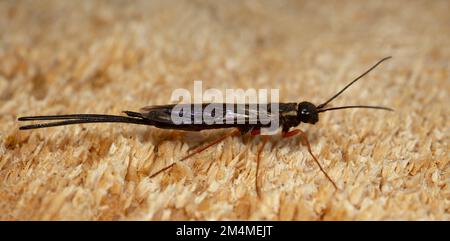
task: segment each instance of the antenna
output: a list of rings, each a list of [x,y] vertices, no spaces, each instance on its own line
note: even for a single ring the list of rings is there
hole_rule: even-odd
[[[324,103],[317,106],[317,109],[319,109],[319,112],[323,112],[326,110],[321,111],[320,110],[337,97],[341,94],[348,88],[353,84],[366,75],[374,69],[380,64],[386,60],[390,59],[392,57],[390,56],[384,58],[379,61],[374,65],[352,81],[348,84],[341,90],[336,94]],[[371,108],[373,107],[365,106],[354,106],[350,107],[351,106],[345,108]],[[382,109],[386,107],[378,108],[380,107],[376,107],[376,109]],[[332,108],[328,109],[327,110],[331,110]]]
[[[318,109],[317,113],[318,112],[324,112],[334,110],[344,109],[357,108],[362,108],[377,109],[389,111],[395,111],[392,108],[380,106],[371,106],[359,105],[355,105],[353,106],[347,106],[335,107],[324,109]]]

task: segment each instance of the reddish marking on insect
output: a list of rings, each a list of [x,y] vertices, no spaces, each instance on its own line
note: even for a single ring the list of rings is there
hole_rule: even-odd
[[[259,129],[253,129],[255,130],[251,130],[250,134],[253,136],[257,136],[261,134],[261,130]]]

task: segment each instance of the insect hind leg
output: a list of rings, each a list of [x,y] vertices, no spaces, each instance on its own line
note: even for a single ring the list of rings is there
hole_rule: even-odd
[[[226,138],[237,135],[241,132],[237,129],[220,137],[204,146],[201,146],[195,149],[194,150],[193,152],[185,156],[178,161],[180,162],[184,161],[193,156],[202,152],[211,147],[220,143],[226,139]],[[177,162],[175,162],[159,170],[150,176],[150,178],[152,178],[169,169],[176,165]]]

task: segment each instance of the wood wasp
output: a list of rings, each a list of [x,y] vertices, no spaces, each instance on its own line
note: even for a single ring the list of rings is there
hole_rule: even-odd
[[[181,162],[219,143],[230,136],[249,133],[252,135],[260,135],[260,130],[269,124],[263,124],[260,118],[261,114],[256,111],[259,109],[252,109],[249,104],[228,104],[222,103],[218,104],[224,111],[219,115],[210,116],[213,118],[222,120],[222,124],[208,124],[203,122],[199,124],[195,124],[193,120],[199,115],[204,115],[203,111],[209,104],[203,103],[203,104],[177,104],[186,107],[194,107],[194,105],[200,105],[201,108],[191,108],[190,113],[183,113],[188,115],[192,122],[183,124],[175,124],[171,118],[175,105],[168,105],[150,106],[142,108],[139,112],[129,111],[123,111],[127,116],[99,114],[74,114],[62,115],[30,116],[17,118],[20,121],[47,121],[51,120],[56,122],[50,122],[26,125],[19,127],[22,130],[42,128],[76,124],[91,123],[98,123],[115,122],[154,126],[158,128],[191,131],[198,131],[210,129],[233,128],[234,130],[209,143],[194,150],[189,154],[179,160]],[[290,130],[302,123],[314,124],[318,122],[320,113],[337,110],[355,108],[366,108],[393,111],[391,108],[379,106],[355,105],[342,106],[338,107],[327,107],[328,104],[341,94],[349,87],[371,71],[384,61],[392,57],[386,57],[377,62],[377,63],[353,80],[338,92],[322,104],[316,105],[310,102],[305,101],[298,103],[278,103],[278,117],[283,137],[290,137],[296,135],[300,135],[309,152],[321,171],[325,176],[333,185],[337,190],[338,187],[331,177],[326,172],[312,151],[306,133],[298,129]],[[235,120],[238,116],[242,117],[242,113],[235,111],[238,109],[243,110],[245,114],[243,117],[249,119],[249,113],[255,113],[259,121],[251,124],[249,120],[243,125],[229,119]],[[260,196],[260,190],[258,182],[259,160],[261,152],[268,139],[266,137],[258,151],[258,155],[255,186],[258,196]],[[159,174],[173,167],[177,163],[175,162],[152,174],[150,177],[154,177]],[[263,105],[269,114],[276,114],[271,112],[270,103],[256,105]]]

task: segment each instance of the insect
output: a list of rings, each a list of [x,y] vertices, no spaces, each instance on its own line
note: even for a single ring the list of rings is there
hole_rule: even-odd
[[[56,121],[21,126],[19,129],[24,130],[87,123],[97,123],[114,122],[147,125],[165,129],[172,129],[188,131],[199,131],[209,129],[230,128],[234,128],[233,132],[228,133],[205,145],[195,149],[189,154],[178,160],[181,162],[219,143],[229,137],[236,135],[242,135],[249,133],[254,136],[260,134],[261,128],[265,127],[269,124],[262,124],[262,120],[255,123],[248,122],[250,113],[255,113],[256,109],[250,109],[249,104],[220,104],[224,110],[221,116],[210,116],[216,119],[229,120],[229,118],[236,119],[238,114],[242,116],[241,112],[236,112],[237,109],[244,110],[246,121],[243,125],[235,122],[227,122],[220,124],[208,124],[204,122],[197,124],[193,123],[196,116],[204,114],[203,110],[210,104],[198,104],[202,108],[194,108],[194,104],[178,104],[187,107],[192,107],[190,113],[185,113],[193,122],[187,123],[175,124],[170,116],[176,105],[165,105],[144,107],[139,112],[129,111],[123,111],[127,116],[99,114],[76,114],[62,115],[30,116],[17,118],[20,121]],[[363,73],[354,79],[338,92],[322,104],[315,105],[310,102],[305,101],[298,103],[278,103],[278,116],[282,134],[284,138],[300,135],[310,154],[320,170],[336,189],[340,189],[324,169],[312,151],[306,133],[298,129],[290,129],[303,123],[314,124],[318,122],[320,113],[337,110],[355,108],[366,108],[393,111],[391,108],[379,106],[354,105],[326,108],[328,104],[340,95],[348,88],[383,62],[392,57],[385,57]],[[258,152],[257,159],[258,157],[255,184],[258,196],[260,196],[260,190],[258,182],[259,160],[261,152],[268,139],[264,138]],[[163,172],[173,167],[177,163],[175,162],[154,173],[149,177],[154,177]],[[257,105],[267,105],[265,109],[270,114],[276,114],[271,112],[270,103]],[[256,112],[259,119],[261,113]]]

